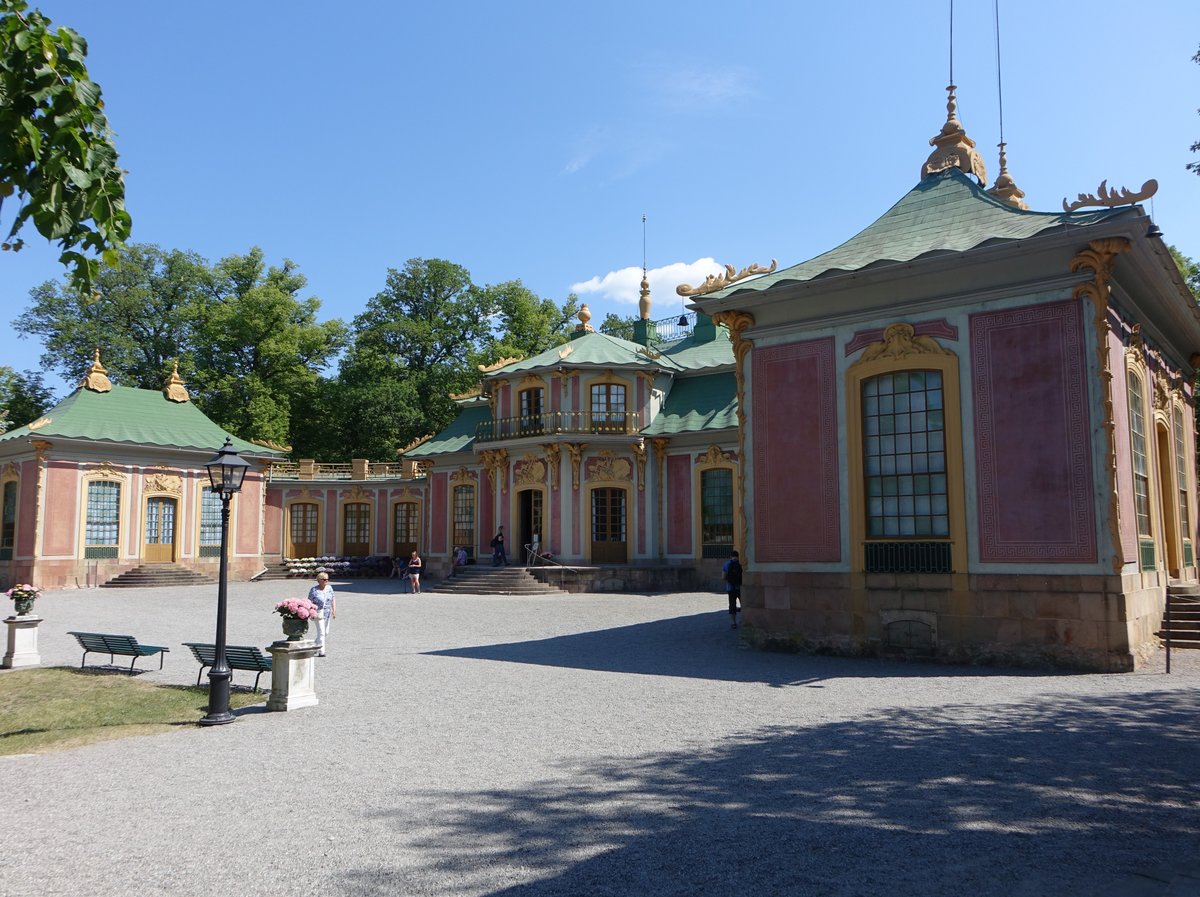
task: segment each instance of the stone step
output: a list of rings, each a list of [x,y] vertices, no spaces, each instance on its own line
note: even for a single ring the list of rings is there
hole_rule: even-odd
[[[177,564],[145,564],[126,572],[102,584],[101,587],[116,588],[138,588],[186,585],[215,584],[216,580],[211,577]]]

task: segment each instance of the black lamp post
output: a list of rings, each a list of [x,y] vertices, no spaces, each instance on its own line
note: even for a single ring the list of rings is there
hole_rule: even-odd
[[[230,501],[235,493],[240,491],[249,463],[240,457],[232,445],[231,439],[227,437],[224,445],[212,459],[206,463],[212,491],[219,495],[222,503],[221,520],[221,545],[214,663],[210,669],[210,698],[207,715],[200,720],[200,725],[209,726],[228,724],[236,719],[230,710],[230,691],[231,673],[226,656],[227,562]]]

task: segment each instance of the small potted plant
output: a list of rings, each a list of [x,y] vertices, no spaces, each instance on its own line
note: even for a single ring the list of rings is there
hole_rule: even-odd
[[[306,598],[287,599],[276,604],[274,609],[282,618],[283,631],[288,641],[296,641],[304,638],[308,630],[309,620],[315,619],[320,611],[313,602]]]
[[[32,613],[33,607],[36,600],[40,595],[41,590],[31,584],[18,584],[7,590],[6,595],[14,601],[16,616],[23,616]]]

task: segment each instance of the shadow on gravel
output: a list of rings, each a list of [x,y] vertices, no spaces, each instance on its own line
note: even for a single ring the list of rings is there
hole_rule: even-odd
[[[807,685],[817,687],[822,680],[850,678],[1005,676],[1047,676],[1070,675],[1061,671],[1035,671],[972,667],[767,652],[744,649],[729,626],[726,612],[709,612],[613,628],[530,641],[439,650],[425,653],[432,655],[614,672],[697,678],[722,681],[757,682],[776,687]]]
[[[409,863],[369,866],[330,878],[329,891],[355,895],[449,892],[510,897],[669,895],[946,895],[950,897],[1129,897],[1164,893],[1159,871],[1193,860],[1200,818],[1196,788],[1200,703],[1193,692],[1161,692],[1128,697],[894,711],[872,719],[802,729],[774,728],[730,740],[721,750],[700,756],[684,752],[626,762],[583,765],[539,787],[454,793],[437,792],[370,814],[375,823],[390,828]]]

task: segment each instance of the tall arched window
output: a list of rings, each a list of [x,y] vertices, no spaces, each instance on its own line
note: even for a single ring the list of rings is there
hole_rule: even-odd
[[[1189,495],[1188,456],[1186,443],[1184,411],[1182,406],[1175,405],[1173,415],[1173,435],[1176,479],[1181,535],[1184,555],[1183,560],[1185,566],[1193,566],[1195,561],[1192,537]]]
[[[393,507],[393,557],[407,558],[413,550],[418,550],[419,532],[419,505],[415,502],[396,502]]]
[[[452,501],[452,542],[455,547],[464,547],[471,559],[475,557],[476,536],[475,513],[475,487],[471,485],[458,485],[454,487]]]
[[[4,482],[3,486],[0,522],[0,560],[12,560],[14,556],[15,542],[18,484],[17,480],[9,480]]]
[[[222,503],[218,494],[212,491],[211,487],[205,486],[201,490],[200,526],[198,552],[198,557],[220,557]]]
[[[720,467],[700,471],[700,504],[701,558],[730,558],[734,542],[734,500],[733,469],[729,467]]]
[[[365,557],[370,555],[371,505],[365,502],[349,502],[344,505],[343,512],[343,551],[345,555],[352,557]]]

